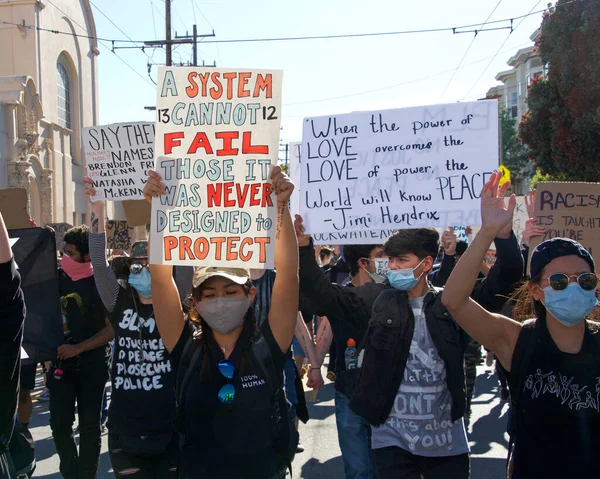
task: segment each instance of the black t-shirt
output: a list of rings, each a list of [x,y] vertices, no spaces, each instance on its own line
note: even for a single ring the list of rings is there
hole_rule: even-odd
[[[112,392],[108,425],[111,432],[128,436],[151,436],[175,431],[176,404],[174,388],[175,380],[171,360],[160,336],[154,317],[153,305],[142,304],[134,291],[129,286],[120,288],[116,306],[111,316],[115,336],[111,378],[112,382]]]
[[[92,337],[105,327],[108,314],[104,307],[96,287],[95,281],[93,276],[76,281],[72,280],[64,271],[59,270],[59,286],[60,296],[64,297],[74,293],[81,298],[83,306],[82,312],[76,300],[68,301],[65,315],[69,332],[66,339],[71,344],[77,344]],[[83,367],[106,367],[110,352],[110,348],[108,344],[95,349],[84,352],[79,357],[61,361],[61,366],[63,370],[75,369]]]
[[[519,407],[517,411],[513,479],[584,477],[589,478],[598,476],[600,469],[600,334],[586,329],[581,351],[576,354],[561,353],[551,337],[543,320],[539,329],[540,341],[536,344],[527,368],[524,385],[519,398]]]
[[[270,417],[272,394],[259,365],[250,350],[250,342],[243,332],[229,358],[235,366],[234,376],[231,380],[224,377],[218,370],[218,363],[226,357],[215,343],[209,340],[204,351],[205,356],[196,366],[186,390],[184,401],[183,423],[185,428],[180,469],[180,477],[189,479],[204,478],[218,479],[223,478],[266,479],[276,476],[277,464],[272,443],[272,421]],[[265,321],[261,329],[271,353],[275,366],[281,381],[286,357],[277,344],[270,328],[269,321]],[[192,333],[191,325],[187,324],[171,356],[176,370],[185,346]],[[234,384],[235,396],[231,405],[220,404],[217,393],[224,384]]]

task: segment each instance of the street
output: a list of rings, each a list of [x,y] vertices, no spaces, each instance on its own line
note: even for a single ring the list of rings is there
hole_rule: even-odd
[[[505,475],[506,456],[508,437],[505,433],[507,405],[500,401],[498,380],[488,367],[480,366],[478,370],[470,433],[472,479],[503,479]],[[309,404],[311,419],[306,425],[300,425],[301,441],[305,448],[303,453],[297,454],[293,466],[293,477],[312,479],[343,479],[343,465],[338,444],[335,416],[334,395],[334,385],[326,380],[326,385],[319,391],[317,403]],[[41,376],[38,375],[34,397],[34,413],[30,424],[30,428],[36,442],[37,469],[34,477],[60,479],[59,464],[49,426],[48,403],[35,400],[42,389]],[[107,447],[107,436],[104,432],[98,477],[103,479],[113,477]]]

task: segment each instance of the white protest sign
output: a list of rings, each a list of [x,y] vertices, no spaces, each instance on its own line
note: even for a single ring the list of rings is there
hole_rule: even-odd
[[[153,123],[135,122],[83,128],[82,133],[82,140],[88,174],[93,181],[97,194],[93,201],[104,200],[138,200],[144,198],[143,191],[147,178],[147,171],[154,168],[154,145],[155,127]]]
[[[523,232],[525,231],[526,223],[529,218],[527,213],[527,209],[524,196],[518,196],[517,199],[516,206],[513,218],[513,230],[518,240],[521,241]]]
[[[290,211],[293,218],[295,214],[300,214],[300,194],[301,172],[301,142],[289,142],[289,148],[290,156],[288,165],[289,169],[289,176],[295,186],[295,188],[290,199]]]
[[[301,211],[308,233],[377,230],[480,224],[480,192],[485,183],[498,167],[498,108],[497,99],[471,102],[310,118],[304,120],[302,152]]]
[[[274,256],[276,201],[270,182],[271,165],[277,165],[280,128],[282,71],[273,71],[201,68],[167,67],[159,69],[157,94],[156,155],[156,169],[166,186],[166,194],[153,200],[151,225],[152,237],[150,259],[153,264],[220,266],[255,268],[273,268]]]

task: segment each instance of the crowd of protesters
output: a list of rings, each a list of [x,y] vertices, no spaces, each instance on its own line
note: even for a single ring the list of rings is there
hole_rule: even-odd
[[[326,377],[335,383],[335,417],[346,478],[466,479],[470,477],[469,427],[476,376],[485,351],[495,363],[503,400],[509,403],[507,476],[513,479],[595,477],[600,469],[600,338],[597,321],[597,278],[593,256],[577,242],[562,237],[540,242],[544,230],[533,218],[534,191],[528,197],[529,220],[521,239],[513,233],[514,195],[508,196],[509,181],[500,186],[500,175],[494,173],[481,192],[481,230],[469,243],[459,240],[451,227],[441,235],[433,228],[396,230],[383,244],[316,247],[298,215],[293,219],[287,206],[294,186],[282,169],[273,167],[270,178],[276,210],[275,270],[250,270],[209,265],[198,267],[148,264],[152,238],[134,243],[128,255],[108,259],[104,202],[93,201],[91,223],[73,228],[65,234],[59,278],[64,341],[44,369],[52,433],[62,476],[68,479],[96,478],[103,430],[108,427],[108,449],[114,475],[136,478],[238,478],[277,479],[290,474],[294,455],[304,450],[298,432],[298,421],[309,421],[302,377],[309,389],[322,387],[325,356],[329,355]],[[6,227],[0,214],[0,478],[31,477],[36,461],[20,464],[16,442],[28,434],[36,366],[21,367],[21,344],[27,315],[24,298]],[[165,193],[159,174],[150,171],[144,193],[148,201]],[[91,200],[96,194],[91,180],[85,179],[86,193]],[[496,255],[492,265],[485,260],[493,242]],[[74,440],[75,413],[78,417],[79,445]],[[108,404],[106,390],[109,379],[112,393]]]

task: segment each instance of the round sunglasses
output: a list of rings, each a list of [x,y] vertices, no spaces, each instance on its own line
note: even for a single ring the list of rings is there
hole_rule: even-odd
[[[150,265],[148,264],[143,265],[143,264],[138,263],[134,263],[130,265],[130,272],[135,275],[141,274],[144,268],[149,270]]]
[[[555,273],[546,278],[541,278],[544,280],[548,280],[550,287],[558,292],[566,289],[571,281],[571,278],[576,278],[576,281],[581,288],[586,291],[590,291],[596,289],[598,282],[598,277],[593,273],[583,273],[579,275],[568,275],[564,273]]]
[[[235,389],[233,384],[229,383],[224,385],[218,392],[218,400],[223,404],[228,405],[232,403],[235,397]],[[218,368],[220,372],[224,377],[228,379],[232,379],[235,371],[235,367],[233,363],[227,359],[223,359],[218,364]]]

